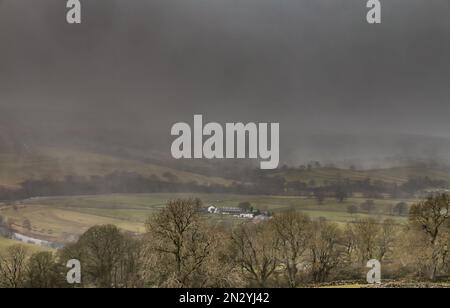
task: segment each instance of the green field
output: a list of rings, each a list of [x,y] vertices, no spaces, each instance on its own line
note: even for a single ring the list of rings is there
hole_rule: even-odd
[[[331,221],[342,223],[370,215],[364,213],[352,215],[347,212],[347,206],[352,205],[358,205],[366,200],[362,198],[351,198],[340,204],[334,199],[328,199],[320,206],[314,198],[275,196],[255,196],[223,194],[112,194],[107,195],[33,198],[17,203],[15,207],[9,206],[0,207],[0,215],[14,222],[13,228],[21,233],[34,237],[51,241],[62,242],[68,242],[73,240],[91,226],[101,224],[114,224],[124,230],[136,233],[141,233],[145,231],[144,223],[147,218],[163,208],[168,201],[174,199],[196,197],[202,199],[205,206],[214,205],[219,207],[228,206],[235,207],[241,202],[247,201],[251,203],[253,207],[263,211],[279,212],[289,210],[302,211],[315,218],[323,217]],[[392,218],[401,223],[407,218],[391,215],[393,205],[401,201],[405,201],[410,204],[415,200],[375,199],[376,210],[369,216],[381,219]],[[212,222],[232,224],[243,220],[229,216],[221,215],[207,215]],[[31,222],[32,227],[29,231],[23,227],[23,222],[27,219]]]

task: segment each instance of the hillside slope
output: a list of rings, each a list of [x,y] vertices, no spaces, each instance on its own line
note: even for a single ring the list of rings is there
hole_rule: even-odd
[[[36,149],[32,152],[20,155],[7,153],[0,154],[0,186],[11,188],[18,187],[22,181],[33,179],[50,179],[59,180],[69,175],[80,176],[102,176],[116,172],[134,172],[146,177],[154,175],[162,179],[169,173],[176,176],[179,181],[185,183],[196,181],[198,184],[207,185],[215,184],[226,185],[232,184],[230,181],[217,177],[211,177],[185,171],[181,171],[171,168],[136,160],[119,158],[105,154],[99,154],[87,151],[64,148],[48,147]]]
[[[450,170],[448,167],[423,164],[418,164],[410,166],[387,168],[383,169],[363,170],[355,170],[326,167],[320,168],[315,168],[308,170],[291,169],[277,172],[273,175],[284,177],[287,181],[301,181],[306,183],[313,181],[319,185],[323,184],[326,182],[334,182],[338,179],[349,179],[352,181],[361,181],[369,178],[373,181],[382,181],[388,183],[402,184],[412,178],[428,177],[435,180],[443,180],[450,183]]]

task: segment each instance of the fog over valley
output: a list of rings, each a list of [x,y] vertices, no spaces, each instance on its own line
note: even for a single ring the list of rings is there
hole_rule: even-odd
[[[170,128],[176,122],[191,122],[194,114],[203,114],[208,121],[227,122],[280,122],[281,162],[295,165],[314,160],[340,164],[358,164],[362,167],[389,165],[406,160],[450,160],[449,130],[450,35],[449,1],[395,0],[383,3],[383,24],[375,26],[367,25],[365,3],[356,0],[274,1],[265,0],[233,1],[162,0],[146,1],[86,1],[83,5],[83,24],[73,27],[65,22],[65,4],[55,0],[43,0],[32,7],[27,0],[0,1],[0,136],[2,149],[38,146],[88,147],[104,151],[115,148],[134,149],[170,156]]]

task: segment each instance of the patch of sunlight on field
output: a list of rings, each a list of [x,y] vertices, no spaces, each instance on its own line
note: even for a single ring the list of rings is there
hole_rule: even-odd
[[[122,219],[79,212],[71,210],[54,208],[43,206],[34,205],[32,206],[19,206],[17,210],[10,208],[4,209],[0,212],[3,217],[13,222],[13,228],[19,232],[29,236],[54,242],[65,242],[74,240],[74,236],[80,235],[86,231],[91,227],[95,225],[100,225],[113,224],[124,230],[137,233],[145,231],[143,223],[130,221]],[[28,230],[23,227],[23,223],[27,218],[31,223],[32,229]]]

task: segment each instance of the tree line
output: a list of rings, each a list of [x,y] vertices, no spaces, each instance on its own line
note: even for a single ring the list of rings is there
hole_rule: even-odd
[[[119,193],[175,193],[179,192],[200,193],[226,193],[260,195],[284,195],[305,196],[313,198],[321,205],[326,198],[336,198],[339,202],[343,202],[355,193],[361,193],[369,199],[383,198],[384,195],[389,195],[394,198],[409,197],[421,190],[432,188],[448,188],[447,182],[440,180],[433,180],[427,177],[419,178],[412,178],[400,185],[377,180],[373,181],[369,178],[362,180],[353,180],[337,177],[335,181],[327,181],[321,184],[311,179],[308,183],[300,181],[287,181],[284,177],[274,174],[264,174],[259,171],[255,171],[245,177],[241,178],[241,182],[234,182],[230,185],[210,184],[201,184],[194,181],[188,182],[183,182],[174,173],[166,172],[160,177],[154,175],[146,177],[134,172],[117,172],[102,176],[83,177],[79,176],[66,176],[63,180],[47,179],[30,179],[21,183],[19,189],[0,188],[0,201],[13,201],[35,197]]]
[[[199,209],[202,205],[199,199],[177,200],[169,202],[165,208],[147,220],[145,234],[137,235],[126,233],[111,225],[92,227],[75,242],[54,253],[50,252],[28,253],[27,249],[19,245],[13,246],[0,253],[0,286],[13,288],[26,287],[50,288],[71,287],[65,280],[67,269],[64,265],[71,259],[81,260],[82,268],[82,284],[77,287],[128,288],[145,287],[294,287],[339,280],[363,280],[367,271],[366,264],[368,260],[377,259],[383,264],[383,278],[398,279],[407,278],[436,280],[442,277],[448,279],[450,272],[450,200],[448,195],[438,195],[413,205],[410,211],[408,223],[399,224],[392,220],[379,221],[372,218],[358,219],[345,225],[341,225],[321,219],[313,219],[301,212],[289,211],[275,214],[271,220],[257,223],[247,222],[231,227],[211,223]]]

